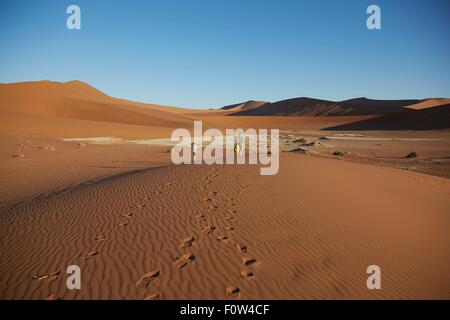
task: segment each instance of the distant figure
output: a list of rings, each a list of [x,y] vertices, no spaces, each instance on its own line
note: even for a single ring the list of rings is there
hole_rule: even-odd
[[[193,142],[191,144],[191,149],[194,157],[196,155],[198,150],[198,146]]]
[[[239,133],[238,140],[238,146],[239,148],[238,153],[240,154],[242,152],[243,148],[243,139],[244,139],[242,135],[240,134]]]
[[[234,150],[235,154],[239,154],[240,150],[241,150],[238,143],[235,143]]]

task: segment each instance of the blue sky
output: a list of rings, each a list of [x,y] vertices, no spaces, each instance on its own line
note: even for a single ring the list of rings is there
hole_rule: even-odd
[[[385,1],[375,0],[318,0],[312,1],[288,0],[160,0],[107,0],[68,1],[0,0],[0,83],[47,79],[56,81],[83,80],[113,96],[139,101],[198,108],[217,107],[249,99],[273,101],[300,96],[337,100],[363,96],[380,99],[450,97],[450,18],[450,0]],[[371,3],[381,6],[382,30],[368,30],[366,26],[366,9]],[[75,3],[81,7],[81,30],[67,30],[66,25],[66,7]]]

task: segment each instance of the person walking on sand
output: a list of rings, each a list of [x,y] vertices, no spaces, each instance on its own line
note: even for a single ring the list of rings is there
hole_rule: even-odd
[[[239,134],[238,139],[238,145],[239,149],[238,153],[241,154],[243,149],[243,138],[242,134]]]
[[[198,150],[198,146],[193,142],[191,144],[191,150],[194,157],[195,157],[195,154],[196,156]]]
[[[234,150],[235,154],[239,154],[240,150],[239,144],[237,143],[235,143],[234,148]]]

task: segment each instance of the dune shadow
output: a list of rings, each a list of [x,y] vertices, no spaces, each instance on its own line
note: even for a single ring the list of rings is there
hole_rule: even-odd
[[[326,131],[349,131],[356,130],[360,131],[381,130],[438,130],[450,128],[450,104],[418,110],[410,109],[403,110],[398,112],[351,123],[334,126],[322,129]]]

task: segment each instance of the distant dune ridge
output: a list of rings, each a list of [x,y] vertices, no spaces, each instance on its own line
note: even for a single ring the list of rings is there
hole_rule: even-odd
[[[438,98],[419,100],[375,100],[364,98],[358,98],[342,101],[330,101],[304,97],[272,102],[251,100],[226,106],[218,110],[200,110],[142,103],[111,97],[92,86],[81,81],[58,82],[50,81],[35,81],[6,84],[0,84],[0,128],[7,131],[34,134],[41,134],[51,137],[72,137],[113,136],[133,138],[168,137],[175,128],[192,128],[193,120],[203,120],[206,126],[221,128],[228,126],[232,123],[238,125],[246,121],[227,121],[232,119],[224,116],[255,116],[264,120],[262,116],[278,116],[277,121],[290,122],[297,116],[314,117],[323,122],[322,128],[349,130],[365,128],[369,130],[416,129],[440,129],[449,128],[447,112],[444,106],[450,103],[450,99]],[[321,118],[344,117],[338,121],[320,120]],[[272,120],[262,121],[264,127],[270,126]],[[377,120],[369,120],[366,118],[382,116]],[[426,117],[426,124],[421,120],[422,115]],[[307,123],[318,121],[306,118]],[[425,111],[419,114],[411,110]],[[361,118],[352,120],[350,116]],[[355,122],[354,126],[347,124]]]
[[[248,101],[241,103],[234,104],[222,107],[221,109],[224,110],[231,110],[236,112],[239,111],[243,111],[250,110],[261,107],[262,106],[268,103],[269,102],[263,101],[248,100]]]
[[[228,114],[235,116],[334,116],[379,115],[397,112],[409,108],[414,108],[418,109],[431,107],[449,103],[449,99],[399,100],[376,100],[364,98],[358,98],[341,101],[335,101],[323,100],[305,97],[284,100],[272,103],[270,102],[260,103],[256,106],[254,105],[250,108],[242,108],[247,102],[224,107],[222,109],[230,110],[235,112]]]
[[[383,115],[379,117],[364,120],[352,123],[326,128],[324,130],[338,130],[342,131],[351,130],[422,130],[445,129],[450,128],[450,104],[432,107],[421,109],[408,109],[395,113]]]

